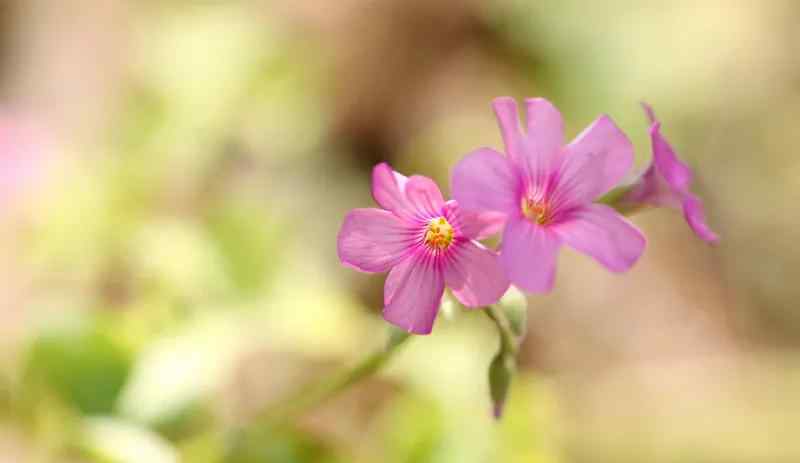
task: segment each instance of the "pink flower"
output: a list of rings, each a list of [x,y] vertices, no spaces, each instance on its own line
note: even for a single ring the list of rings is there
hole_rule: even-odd
[[[494,100],[493,105],[504,141],[507,157],[489,148],[481,148],[467,155],[454,169],[452,183],[454,198],[466,210],[473,212],[493,211],[505,214],[506,222],[499,259],[511,283],[528,292],[545,293],[553,288],[558,250],[563,243],[590,256],[613,272],[627,271],[638,259],[645,248],[645,238],[637,228],[611,208],[592,201],[616,185],[631,167],[633,159],[632,144],[608,116],[601,116],[568,145],[563,146],[563,122],[560,112],[545,99],[527,99],[527,133],[520,132],[516,101],[505,96]]]
[[[690,227],[698,237],[710,244],[716,244],[719,238],[706,223],[705,213],[702,201],[690,191],[693,175],[691,169],[680,160],[669,143],[661,134],[660,129],[661,125],[650,106],[643,102],[644,109],[651,125],[649,129],[653,153],[653,159],[649,167],[624,197],[622,201],[629,204],[644,204],[667,207],[682,210],[685,218]]]
[[[439,189],[431,179],[421,176],[406,177],[392,170],[388,164],[382,163],[373,168],[372,193],[375,200],[383,209],[354,209],[346,217],[338,236],[338,256],[343,263],[363,272],[374,273],[389,271],[384,290],[384,319],[414,334],[430,334],[446,284],[458,300],[467,307],[482,307],[496,302],[505,292],[509,285],[498,262],[497,254],[475,241],[498,231],[502,223],[497,214],[464,214],[454,200],[445,202]]]

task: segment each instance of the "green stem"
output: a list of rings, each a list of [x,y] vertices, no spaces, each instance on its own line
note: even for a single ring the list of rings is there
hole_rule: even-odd
[[[517,358],[519,351],[519,337],[515,332],[505,310],[497,306],[493,305],[487,307],[485,311],[487,315],[495,324],[498,330],[500,341],[499,349],[489,366],[488,375],[490,397],[493,404],[493,414],[496,419],[500,419],[503,413],[504,406],[508,397],[511,383],[516,370]]]
[[[598,203],[607,205],[617,210],[621,214],[625,216],[630,216],[635,214],[650,207],[646,204],[630,202],[624,200],[625,195],[630,191],[633,185],[625,185],[627,186],[618,187],[605,194],[605,195],[597,200]]]
[[[600,198],[596,200],[596,202],[614,207],[618,203],[622,200],[622,199],[630,190],[632,186],[620,186],[622,187],[617,187],[608,192]]]
[[[394,329],[390,333],[389,340],[384,348],[371,354],[349,369],[338,373],[318,383],[302,388],[291,396],[281,400],[282,405],[267,410],[257,418],[257,422],[267,424],[276,424],[289,421],[298,416],[325,403],[346,390],[353,385],[371,376],[385,366],[397,351],[410,337],[408,333]]]
[[[516,357],[519,348],[517,338],[512,329],[509,321],[504,311],[495,305],[490,305],[485,311],[488,317],[493,320],[499,331],[502,345],[504,351]]]

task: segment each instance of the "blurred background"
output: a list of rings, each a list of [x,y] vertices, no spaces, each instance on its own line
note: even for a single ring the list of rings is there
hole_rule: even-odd
[[[540,0],[346,0],[128,1],[118,0],[3,0],[0,8],[0,461],[85,463],[458,462],[800,462],[800,312],[798,304],[800,166],[796,122],[800,116],[800,3],[790,0],[676,0],[672,2]],[[428,175],[449,191],[449,168],[476,146],[502,146],[489,101],[499,95],[547,97],[563,111],[570,139],[602,112],[610,114],[635,142],[639,170],[649,163],[649,142],[639,100],[652,103],[677,151],[697,170],[696,186],[723,241],[713,249],[696,240],[677,211],[651,210],[632,218],[650,238],[645,256],[629,274],[614,276],[586,257],[562,252],[555,292],[529,299],[529,332],[504,420],[491,419],[486,369],[499,341],[487,317],[447,304],[431,336],[412,338],[385,371],[334,400],[281,426],[264,426],[259,412],[382,346],[388,333],[380,316],[383,276],[358,274],[338,264],[334,239],[343,216],[350,208],[371,206],[369,171],[376,162],[389,161],[401,172]]]

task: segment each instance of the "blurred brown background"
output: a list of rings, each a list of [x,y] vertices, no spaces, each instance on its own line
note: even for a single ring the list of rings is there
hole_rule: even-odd
[[[4,142],[8,158],[18,145],[34,146],[39,174],[8,200],[0,240],[2,324],[0,462],[491,462],[800,462],[800,356],[798,214],[793,212],[800,194],[795,122],[800,114],[800,3],[787,0],[620,1],[341,0],[337,2],[246,0],[231,1],[7,0],[0,4],[0,123],[23,128],[29,144]],[[379,316],[384,277],[358,274],[337,263],[334,236],[347,209],[371,206],[369,172],[375,163],[388,160],[398,171],[431,176],[447,192],[451,166],[476,146],[501,146],[489,101],[498,95],[544,96],[561,108],[571,138],[601,113],[609,113],[635,142],[639,170],[649,162],[649,142],[639,100],[651,102],[662,120],[664,133],[696,172],[696,185],[722,243],[711,249],[693,236],[677,211],[651,210],[632,218],[649,236],[647,253],[632,271],[619,277],[574,252],[562,254],[554,294],[529,298],[529,333],[507,416],[500,424],[490,420],[485,370],[497,344],[487,318],[448,305],[430,337],[413,338],[385,374],[283,429],[259,429],[252,412],[382,345],[386,329]],[[247,440],[231,442],[229,432],[248,428]]]

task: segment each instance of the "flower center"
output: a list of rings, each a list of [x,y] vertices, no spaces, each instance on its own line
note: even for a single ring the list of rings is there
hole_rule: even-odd
[[[524,216],[531,221],[540,225],[544,225],[550,222],[552,213],[550,206],[545,202],[541,202],[524,196],[521,201],[521,209]]]
[[[425,244],[430,248],[434,249],[443,250],[450,246],[454,238],[454,229],[444,217],[438,217],[429,221],[424,239]]]

